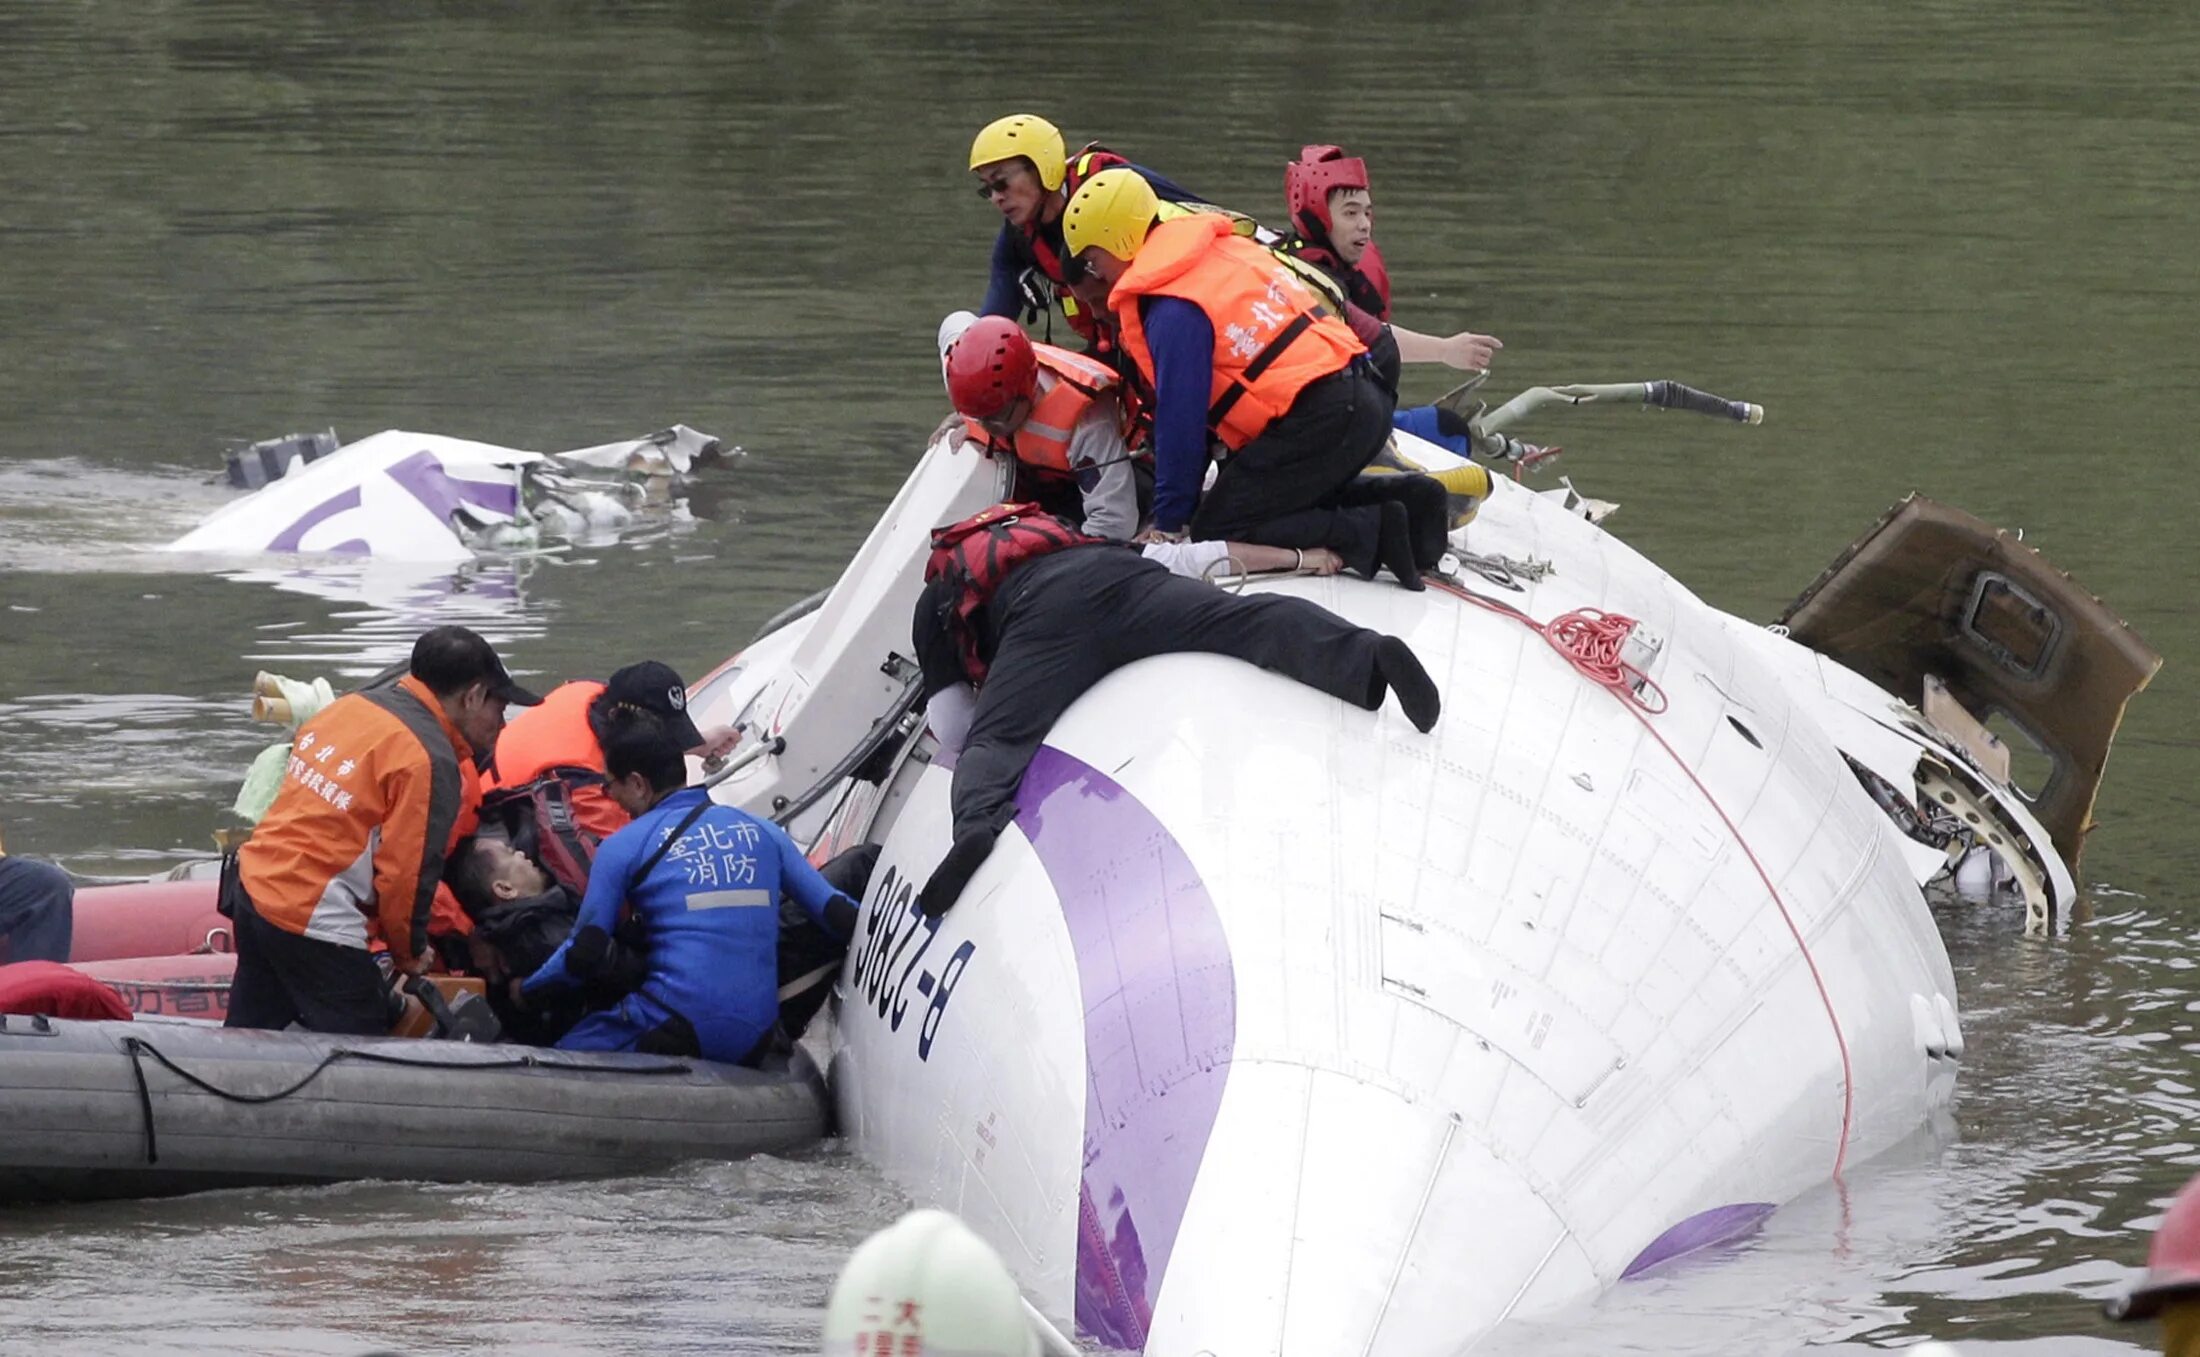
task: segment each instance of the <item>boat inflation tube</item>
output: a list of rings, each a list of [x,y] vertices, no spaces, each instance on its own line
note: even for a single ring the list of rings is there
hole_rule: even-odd
[[[996,1253],[953,1214],[929,1209],[911,1212],[860,1245],[846,1263],[831,1296],[821,1340],[820,1353],[917,1352],[957,1357],[1037,1357],[1040,1347],[1017,1286]]]

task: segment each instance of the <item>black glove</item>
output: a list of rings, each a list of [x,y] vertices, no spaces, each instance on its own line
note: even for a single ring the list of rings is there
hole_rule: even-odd
[[[611,936],[599,927],[590,924],[579,929],[573,934],[567,956],[567,968],[571,974],[584,979],[593,979],[605,972],[611,958],[612,942]]]
[[[990,855],[999,831],[989,826],[967,831],[953,843],[919,893],[920,906],[927,917],[940,917],[955,903],[973,875]]]

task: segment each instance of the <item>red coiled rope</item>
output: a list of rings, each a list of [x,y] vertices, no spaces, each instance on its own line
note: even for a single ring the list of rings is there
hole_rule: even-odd
[[[1514,615],[1530,626],[1584,675],[1612,692],[1631,706],[1651,715],[1662,713],[1668,706],[1663,690],[1638,669],[1622,660],[1627,638],[1637,624],[1634,618],[1586,607],[1565,613],[1541,625],[1514,610]]]
[[[1636,619],[1591,608],[1577,609],[1542,624],[1517,608],[1475,593],[1433,574],[1425,577],[1436,588],[1489,611],[1512,618],[1538,634],[1582,674],[1616,696],[1697,788],[1739,845],[1771,897],[1806,964],[1832,1028],[1841,1062],[1843,1103],[1839,1144],[1832,1172],[1837,1181],[1841,1175],[1853,1125],[1853,1074],[1850,1052],[1827,987],[1801,932],[1771,877],[1711,791],[1648,719],[1667,710],[1667,699],[1661,687],[1621,658],[1627,638],[1637,624]]]

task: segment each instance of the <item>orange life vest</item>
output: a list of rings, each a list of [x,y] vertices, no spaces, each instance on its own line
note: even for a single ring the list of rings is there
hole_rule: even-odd
[[[604,773],[603,753],[587,720],[588,708],[606,687],[600,680],[573,680],[552,689],[536,707],[524,709],[507,722],[496,744],[494,765],[484,781],[484,792],[525,785],[555,767],[578,767]]]
[[[526,788],[545,776],[557,775],[564,784],[573,817],[579,827],[600,840],[618,832],[630,819],[602,789],[607,776],[602,750],[588,721],[588,709],[606,685],[598,680],[575,680],[562,684],[545,695],[542,703],[511,718],[498,739],[493,768],[484,781],[484,798],[502,791]]]
[[[1123,346],[1150,387],[1154,379],[1153,359],[1143,329],[1138,301],[1147,296],[1171,296],[1196,303],[1208,316],[1214,331],[1213,376],[1207,420],[1210,429],[1232,452],[1243,447],[1289,410],[1306,385],[1340,371],[1366,350],[1345,322],[1333,314],[1294,270],[1266,248],[1234,234],[1230,219],[1212,214],[1195,214],[1158,223],[1112,291],[1110,302],[1121,328]]]
[[[1120,378],[1111,366],[1050,344],[1034,343],[1032,347],[1042,373],[1038,380],[1040,391],[1027,418],[1007,444],[1017,462],[1066,476],[1075,474],[1068,456],[1074,431],[1096,400],[1120,387]],[[966,418],[965,424],[972,437],[992,447],[1000,443],[980,422]]]

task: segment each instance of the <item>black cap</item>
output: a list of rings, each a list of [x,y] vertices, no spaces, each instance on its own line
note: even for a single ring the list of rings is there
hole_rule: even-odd
[[[408,671],[440,697],[459,692],[475,682],[486,682],[491,696],[513,705],[537,706],[543,698],[516,684],[489,642],[466,627],[452,625],[438,627],[422,634],[414,644]]]
[[[654,661],[642,661],[614,672],[606,683],[606,695],[613,701],[645,710],[659,717],[682,751],[692,750],[703,743],[702,735],[687,712],[687,693],[683,680],[670,666]]]

